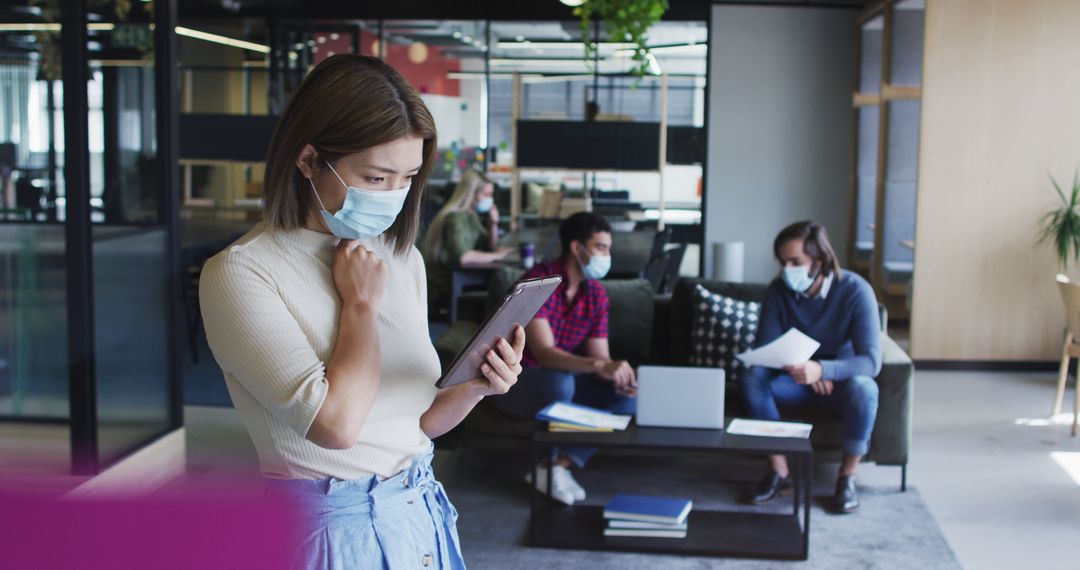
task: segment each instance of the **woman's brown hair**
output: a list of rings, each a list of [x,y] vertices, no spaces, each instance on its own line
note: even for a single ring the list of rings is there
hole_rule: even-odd
[[[798,239],[803,241],[804,252],[815,261],[819,263],[824,276],[835,274],[838,278],[843,277],[838,259],[828,237],[826,229],[818,223],[813,221],[802,221],[790,225],[782,230],[774,240],[774,256],[781,262],[779,250],[782,245],[790,241]]]
[[[405,253],[415,242],[424,190],[435,160],[437,147],[435,122],[416,90],[394,69],[378,58],[352,54],[330,56],[317,65],[304,79],[279,120],[268,148],[264,189],[264,216],[267,223],[274,229],[293,230],[302,227],[315,201],[306,179],[295,164],[305,145],[311,143],[320,158],[332,163],[344,156],[412,135],[423,139],[423,165],[414,177],[403,209],[384,236],[398,255]]]

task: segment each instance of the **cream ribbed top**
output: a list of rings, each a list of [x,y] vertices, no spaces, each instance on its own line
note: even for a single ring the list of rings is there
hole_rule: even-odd
[[[425,272],[421,255],[414,247],[401,257],[379,238],[361,243],[387,263],[389,278],[378,309],[377,326],[381,350],[380,382],[374,403],[355,446],[346,450],[327,450],[307,440],[306,435],[327,394],[326,364],[335,348],[341,304],[331,274],[336,237],[309,230],[274,231],[261,224],[206,263],[201,276],[200,301],[209,345],[223,373],[231,398],[254,442],[264,477],[299,479],[354,479],[373,474],[386,478],[406,468],[415,456],[428,450],[430,441],[420,428],[419,418],[433,402],[441,367],[428,333]]]

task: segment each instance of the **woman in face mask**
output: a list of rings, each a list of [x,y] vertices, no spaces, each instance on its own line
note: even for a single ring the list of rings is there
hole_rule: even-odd
[[[494,185],[484,173],[470,168],[463,175],[454,192],[432,221],[423,242],[423,253],[427,265],[429,289],[434,306],[442,306],[449,295],[451,270],[457,266],[498,261],[508,255],[513,248],[498,248],[498,229],[499,213],[494,203]]]
[[[269,147],[264,190],[265,221],[205,264],[199,292],[207,337],[235,405],[255,444],[270,500],[300,510],[299,560],[289,566],[304,568],[464,567],[455,524],[457,513],[431,471],[432,439],[453,428],[483,397],[505,393],[516,382],[525,341],[522,328],[487,352],[482,377],[440,392],[433,386],[442,369],[428,333],[425,272],[422,257],[414,246],[424,188],[437,151],[434,121],[416,91],[393,69],[375,57],[337,54],[322,61],[304,80],[281,117]]]
[[[878,390],[875,378],[881,370],[880,320],[876,298],[872,287],[865,279],[851,272],[842,272],[824,227],[813,221],[795,223],[781,231],[774,241],[774,254],[781,267],[780,275],[770,286],[763,302],[754,346],[767,345],[793,327],[821,343],[811,360],[778,370],[754,366],[742,371],[740,382],[745,408],[756,419],[779,420],[784,409],[794,407],[816,407],[841,416],[843,428],[843,458],[832,503],[834,513],[852,513],[860,507],[855,485],[856,468],[868,449],[878,405]],[[747,500],[754,504],[761,504],[791,490],[792,484],[785,456],[770,456],[770,470]]]

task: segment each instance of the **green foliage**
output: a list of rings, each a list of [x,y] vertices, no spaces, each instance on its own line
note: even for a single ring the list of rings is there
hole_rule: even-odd
[[[668,8],[668,0],[587,0],[581,6],[574,8],[573,14],[581,18],[581,27],[585,49],[584,59],[590,67],[594,66],[598,38],[593,38],[593,20],[597,18],[601,19],[608,34],[609,41],[634,43],[632,58],[635,64],[630,73],[639,78],[647,74],[649,69],[647,37],[648,30],[661,19]]]
[[[1051,242],[1054,247],[1062,270],[1066,269],[1070,262],[1080,261],[1080,210],[1080,178],[1075,174],[1070,194],[1067,196],[1056,180],[1051,177],[1051,182],[1061,200],[1061,204],[1044,215],[1040,243]]]

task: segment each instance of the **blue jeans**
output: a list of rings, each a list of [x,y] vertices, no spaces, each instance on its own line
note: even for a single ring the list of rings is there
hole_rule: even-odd
[[[353,480],[328,479],[320,480],[265,480],[267,501],[290,508],[298,517],[301,531],[299,561],[290,567],[308,570],[375,570],[430,567],[445,570],[465,570],[456,525],[457,513],[431,470],[432,452],[418,456],[411,466],[396,475],[381,481],[375,475]]]
[[[496,408],[508,415],[523,418],[534,418],[539,411],[554,401],[571,402],[586,406],[608,410],[614,413],[631,415],[636,412],[636,398],[618,394],[611,382],[606,382],[592,374],[575,374],[567,371],[534,367],[525,369],[519,376],[518,382],[505,394],[491,399]],[[590,448],[555,449],[555,453],[563,453],[579,468],[584,466],[597,450]]]
[[[843,451],[848,456],[861,456],[867,453],[878,407],[878,386],[873,378],[866,376],[856,376],[846,380],[834,381],[834,391],[827,396],[817,395],[810,386],[797,384],[791,376],[781,371],[754,366],[745,370],[740,377],[744,405],[752,418],[766,420],[780,420],[778,406],[789,407],[819,407],[839,415],[842,421]]]

